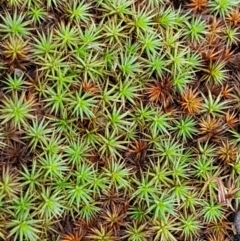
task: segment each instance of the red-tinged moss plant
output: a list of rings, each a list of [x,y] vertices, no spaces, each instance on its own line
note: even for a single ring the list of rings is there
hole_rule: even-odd
[[[234,92],[232,98],[233,105],[232,105],[235,110],[239,109],[240,107],[240,87],[239,83],[238,85],[240,79],[240,75],[239,72],[236,76],[236,81],[234,85]],[[236,83],[237,81],[238,83]]]
[[[201,196],[207,193],[209,194],[209,198],[211,201],[215,200],[220,204],[226,206],[223,208],[227,209],[229,205],[231,207],[232,207],[230,202],[229,201],[230,198],[227,199],[227,190],[223,182],[222,178],[217,177],[219,176],[223,176],[223,169],[217,169],[217,167],[216,166],[217,171],[206,181],[201,191]]]
[[[116,241],[117,239],[113,234],[112,230],[108,230],[101,224],[97,227],[91,228],[86,237],[90,240],[95,241]]]
[[[5,162],[9,162],[13,164],[20,165],[18,164],[23,163],[31,159],[31,155],[29,152],[28,148],[24,143],[15,141],[10,141],[7,146],[3,149],[1,155],[1,159]]]
[[[236,160],[237,148],[236,144],[230,144],[227,139],[226,141],[221,141],[221,145],[218,146],[217,155],[218,153],[218,158],[222,161],[227,164],[234,162]]]
[[[12,141],[20,143],[23,145],[24,145],[24,142],[20,139],[22,139],[23,130],[18,130],[12,126],[11,127],[10,123],[7,123],[3,126],[5,127],[1,129],[2,133],[2,135],[4,138],[4,139],[6,146],[11,145]]]
[[[221,35],[225,27],[225,26],[222,20],[217,18],[217,16],[216,18],[215,16],[211,18],[211,21],[209,25],[208,24],[208,29],[209,33],[208,38],[207,37],[209,43],[213,43],[212,44],[217,40],[221,39]],[[215,41],[213,41],[214,39]]]
[[[128,203],[128,201],[123,192],[119,191],[117,192],[112,188],[108,190],[107,189],[103,189],[102,191],[102,195],[100,197],[100,201],[102,202],[102,206],[104,209],[107,208],[112,208],[110,207],[115,206],[122,205]]]
[[[238,196],[240,189],[238,186],[238,180],[234,178],[230,177],[226,183],[225,185],[224,192],[226,206],[232,210],[234,213],[238,204]],[[236,159],[238,158],[237,156]],[[234,200],[235,202],[232,201]],[[233,166],[232,164],[231,166]],[[235,162],[236,164],[236,161]],[[230,212],[229,213],[230,215]]]
[[[16,61],[25,61],[29,60],[29,52],[30,50],[28,41],[22,39],[22,38],[14,36],[10,36],[9,38],[4,41],[1,45],[1,46],[3,49],[2,53],[3,55],[6,59],[6,61],[11,62],[9,63]]]
[[[82,241],[84,238],[86,234],[86,232],[78,231],[74,231],[74,232],[66,234],[64,234],[60,240],[63,241]]]
[[[199,47],[198,52],[200,52],[200,55],[201,53],[203,59],[207,61],[211,61],[218,60],[223,50],[221,49],[217,49],[216,44],[216,43],[215,44],[215,46],[212,42],[210,46],[210,44],[204,44],[205,47]],[[215,40],[214,38],[214,41],[215,42],[218,42],[216,41]]]
[[[222,137],[222,134],[226,131],[226,127],[221,119],[219,119],[212,117],[209,115],[206,116],[208,117],[202,117],[199,121],[199,133],[200,137],[199,141],[209,141],[210,139],[214,141],[220,141]]]
[[[217,241],[224,240],[226,240],[227,237],[230,238],[229,235],[229,234],[232,230],[232,223],[227,220],[227,217],[224,217],[223,219],[216,222],[214,222],[210,223],[207,227],[206,233],[210,235],[213,235],[216,239],[217,237]],[[227,240],[229,240],[228,238]]]
[[[233,11],[226,16],[226,20],[230,22],[232,25],[236,26],[240,25],[240,15],[239,8],[235,8],[231,10]]]
[[[126,155],[127,155],[129,160],[131,160],[132,164],[135,164],[138,169],[141,169],[143,167],[145,160],[148,147],[147,143],[143,140],[139,139],[141,140],[135,140],[133,144],[132,142],[129,147]]]
[[[75,219],[77,220],[73,220],[74,228],[74,230],[78,230],[76,231],[81,232],[85,234],[86,237],[87,228],[88,229],[90,227],[89,224],[88,224],[82,219]]]
[[[233,93],[232,93],[234,89],[234,87],[229,85],[227,82],[225,85],[221,86],[221,90],[220,94],[221,92],[221,97],[225,99],[231,99],[233,95]]]
[[[124,226],[125,224],[126,211],[126,209],[124,213],[124,209],[122,205],[112,205],[112,206],[104,210],[103,211],[101,214],[102,224],[110,229],[115,233],[120,229],[120,227]]]
[[[221,91],[221,87],[223,86],[219,86],[215,84],[211,84],[213,85],[207,85],[208,92],[209,91],[210,91],[213,97],[214,95],[215,99],[219,94]],[[220,93],[221,99],[223,97]]]
[[[206,64],[209,64],[210,61],[215,61],[224,60],[223,56],[224,52],[224,43],[215,36],[213,38],[209,40],[207,39],[208,42],[206,43],[203,42],[197,49],[198,53],[200,53],[202,57]]]
[[[80,83],[80,87],[84,93],[89,93],[90,95],[94,95],[99,94],[101,89],[100,86],[95,83],[94,83],[90,80],[88,81],[83,81]]]
[[[233,112],[227,111],[225,115],[225,121],[228,126],[232,128],[236,126],[238,124],[239,120],[237,117],[237,112]]]
[[[223,61],[227,61],[227,62],[233,57],[234,53],[235,52],[231,50],[231,48],[226,46],[224,49],[224,50],[221,56],[220,56]]]
[[[183,110],[185,112],[188,114],[199,114],[202,109],[202,105],[203,99],[204,98],[200,97],[200,93],[196,89],[188,88],[190,89],[186,89],[184,93],[181,96],[181,98],[180,103]]]
[[[191,0],[189,4],[187,4],[187,7],[191,9],[189,10],[191,10],[196,13],[202,12],[207,9],[208,4],[207,0]]]
[[[171,104],[172,102],[173,104],[172,91],[172,85],[171,81],[167,78],[163,78],[161,81],[157,80],[154,80],[146,84],[146,94],[150,102],[155,103],[161,104],[165,108]]]
[[[210,241],[229,241],[229,237],[226,237],[221,235],[217,235],[217,236],[212,234],[208,234],[207,237],[207,239],[205,240]]]

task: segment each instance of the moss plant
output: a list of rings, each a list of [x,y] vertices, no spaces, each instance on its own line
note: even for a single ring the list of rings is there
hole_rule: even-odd
[[[10,36],[18,36],[25,37],[30,34],[30,29],[31,28],[27,27],[30,23],[30,21],[28,21],[24,20],[25,16],[23,13],[19,13],[16,11],[15,10],[13,14],[11,14],[8,12],[5,14],[1,16],[3,23],[0,25],[1,29],[0,33],[3,38],[6,38]]]

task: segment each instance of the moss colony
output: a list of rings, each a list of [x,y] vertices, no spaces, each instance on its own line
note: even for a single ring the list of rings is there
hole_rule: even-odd
[[[239,122],[240,108],[240,0],[192,0],[184,2],[164,0],[2,0],[0,7],[0,119],[0,238],[5,241],[111,241],[115,240],[136,241],[218,241],[237,240],[240,228],[234,217],[239,208],[240,186],[240,126]]]

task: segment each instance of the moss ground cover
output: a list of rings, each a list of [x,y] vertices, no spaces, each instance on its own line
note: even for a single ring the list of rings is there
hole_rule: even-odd
[[[0,239],[8,241],[113,241],[117,240],[132,241],[217,241],[240,240],[237,233],[240,228],[233,218],[239,210],[240,184],[240,63],[240,0],[192,0],[186,1],[152,0],[0,0],[0,208]]]

